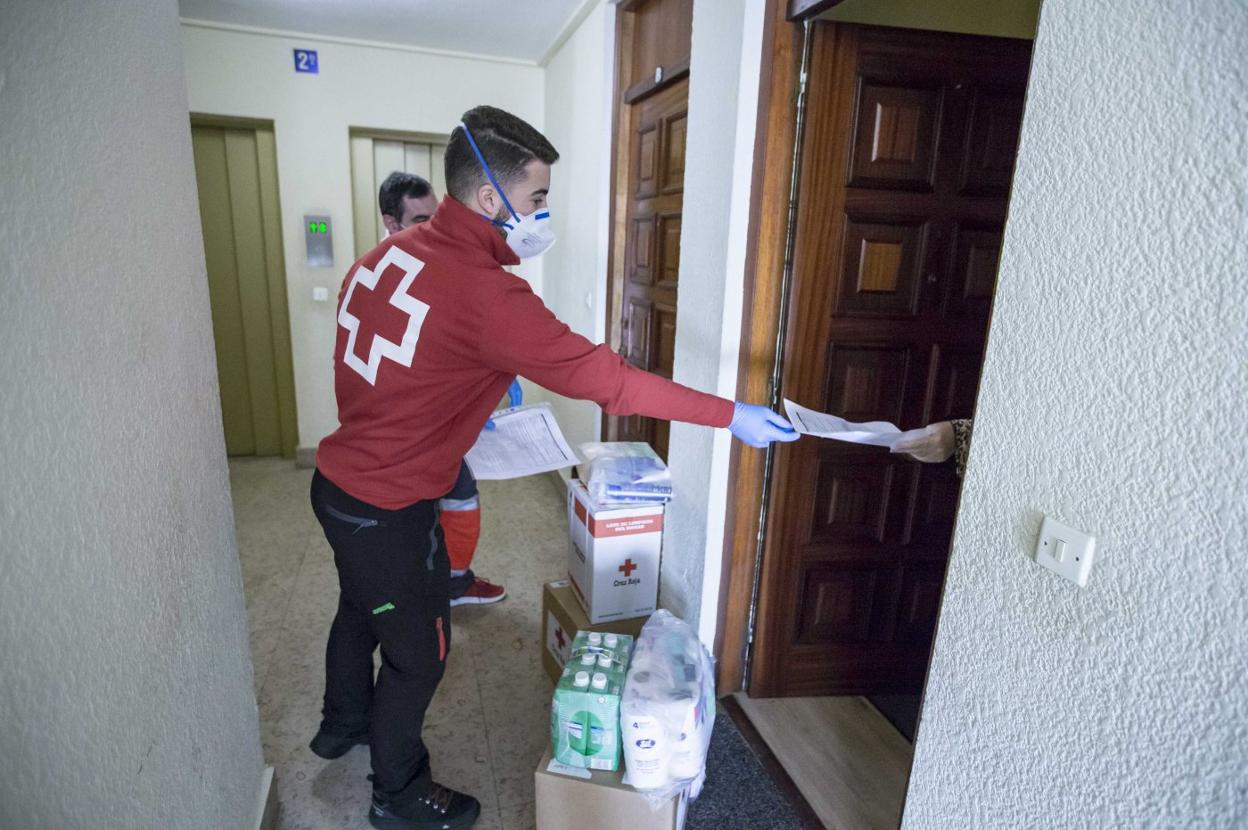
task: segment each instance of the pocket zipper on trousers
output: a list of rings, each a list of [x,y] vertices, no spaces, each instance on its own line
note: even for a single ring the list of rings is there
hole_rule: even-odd
[[[323,507],[331,516],[345,522],[356,525],[356,527],[352,534],[358,533],[362,529],[375,527],[380,525],[379,520],[353,516],[338,510],[328,504],[324,504]]]

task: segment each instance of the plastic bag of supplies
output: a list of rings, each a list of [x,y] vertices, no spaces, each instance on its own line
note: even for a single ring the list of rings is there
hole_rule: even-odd
[[[670,500],[672,495],[671,477],[668,468],[648,444],[641,442],[593,442],[580,445],[581,456],[587,461],[581,476],[593,501],[600,505],[647,502],[661,503]]]
[[[716,712],[713,660],[688,624],[662,608],[653,614],[637,638],[620,705],[621,738],[628,783],[643,793],[655,808],[687,788],[691,800],[699,796],[705,777],[705,764]]]

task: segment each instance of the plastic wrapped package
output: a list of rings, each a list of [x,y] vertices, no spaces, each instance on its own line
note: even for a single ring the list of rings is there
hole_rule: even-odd
[[[665,502],[671,499],[672,493],[670,471],[649,445],[643,442],[592,442],[580,445],[581,456],[586,460],[582,478],[592,499],[599,505],[619,503]]]
[[[629,783],[644,794],[655,808],[688,787],[690,800],[698,796],[705,778],[705,763],[716,713],[713,660],[688,624],[661,608],[653,614],[637,638],[620,705],[621,739]]]

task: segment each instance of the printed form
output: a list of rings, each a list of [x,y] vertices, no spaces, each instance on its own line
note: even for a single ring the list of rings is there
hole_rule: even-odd
[[[497,411],[492,415],[495,429],[484,429],[466,457],[469,468],[478,480],[503,480],[523,477],[565,468],[579,463],[579,459],[567,443],[548,403],[544,402]]]
[[[785,399],[784,404],[787,417],[799,433],[830,439],[866,445],[883,446],[891,449],[902,436],[901,430],[892,423],[878,421],[862,423],[851,422],[837,416],[812,410]]]

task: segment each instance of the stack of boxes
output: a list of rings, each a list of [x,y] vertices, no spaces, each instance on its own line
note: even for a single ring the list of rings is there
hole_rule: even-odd
[[[628,781],[622,762],[620,703],[634,640],[633,636],[581,630],[571,644],[571,656],[558,681],[551,709],[551,745],[535,773],[537,830],[582,830],[588,826],[599,830],[682,830],[688,798],[683,793],[655,809]]]
[[[664,506],[657,504],[599,506],[581,482],[573,479],[567,486],[570,535],[568,569],[569,579],[548,583],[543,590],[544,667],[556,686],[551,708],[551,747],[535,772],[537,827],[541,830],[569,830],[593,827],[602,830],[681,830],[687,800],[682,794],[656,810],[626,781],[620,738],[620,704],[634,639],[657,605]]]
[[[581,481],[573,480],[568,483],[568,511],[570,534],[568,561],[569,579],[547,583],[543,593],[543,664],[552,681],[558,682],[571,655],[571,642],[581,631],[608,631],[636,636],[647,618],[657,607],[664,506],[651,504],[602,507],[594,503]]]

